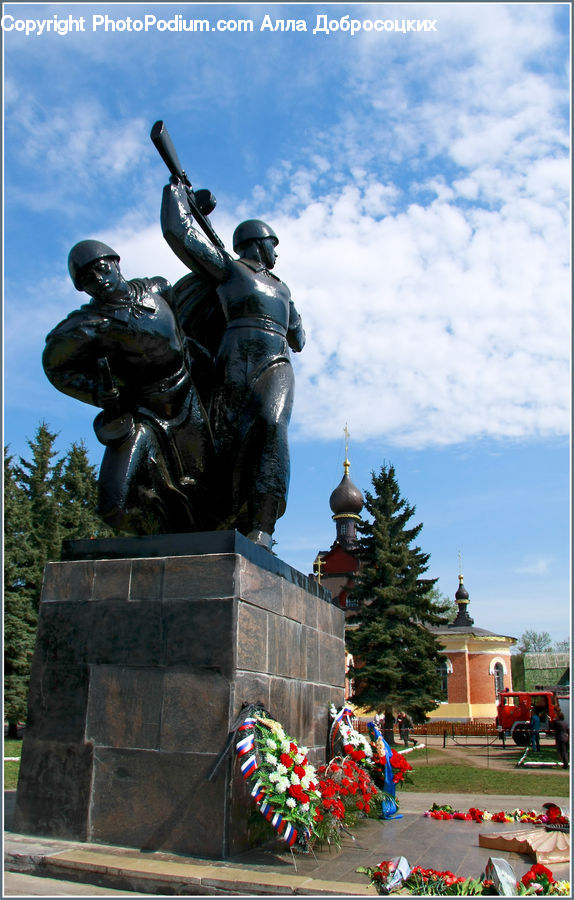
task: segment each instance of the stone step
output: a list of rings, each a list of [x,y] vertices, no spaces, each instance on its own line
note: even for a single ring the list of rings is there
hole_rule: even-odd
[[[161,853],[146,854],[121,848],[76,846],[56,852],[43,852],[42,843],[31,838],[17,843],[10,840],[5,862],[7,871],[16,871],[40,874],[48,880],[56,879],[73,883],[155,895],[228,895],[329,896],[376,896],[375,888],[371,885],[321,879],[298,874],[294,866],[282,873],[199,859],[174,860]]]

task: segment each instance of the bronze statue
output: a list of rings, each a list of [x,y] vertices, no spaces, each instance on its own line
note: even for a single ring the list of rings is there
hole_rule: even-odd
[[[277,237],[269,226],[258,220],[249,220],[236,227],[232,245],[239,258],[235,259],[224,249],[215,244],[195,228],[185,184],[174,177],[164,190],[161,215],[162,230],[167,241],[181,260],[202,279],[211,285],[225,317],[225,330],[216,354],[209,410],[218,468],[222,476],[223,490],[229,492],[233,525],[256,543],[270,549],[276,520],[284,513],[289,480],[289,459],[287,431],[292,409],[294,382],[289,350],[300,351],[304,347],[305,337],[301,322],[286,285],[272,273],[276,258]]]
[[[50,381],[60,391],[103,409],[94,422],[95,434],[106,447],[99,477],[99,514],[109,524],[122,531],[139,534],[195,531],[210,526],[205,482],[212,453],[212,442],[207,416],[191,378],[187,344],[171,306],[171,286],[161,277],[125,280],[119,266],[119,255],[110,247],[96,240],[85,240],[75,245],[68,256],[69,272],[77,289],[91,295],[91,301],[77,309],[47,335],[42,364]]]
[[[289,478],[288,426],[292,410],[294,383],[289,350],[301,351],[305,342],[304,330],[286,285],[271,271],[275,264],[278,238],[267,224],[254,218],[238,225],[232,240],[238,260],[228,253],[207,218],[216,203],[209,191],[194,191],[183,170],[163,123],[157,122],[151,136],[173,175],[164,191],[160,218],[165,239],[191,272],[172,287],[162,278],[127,280],[122,276],[116,251],[96,240],[82,241],[70,250],[69,269],[76,288],[89,294],[93,300],[73,312],[48,335],[42,362],[49,380],[61,391],[103,409],[94,422],[97,437],[106,447],[99,478],[99,512],[104,520],[122,531],[145,534],[234,528],[270,551],[275,523],[285,510]]]

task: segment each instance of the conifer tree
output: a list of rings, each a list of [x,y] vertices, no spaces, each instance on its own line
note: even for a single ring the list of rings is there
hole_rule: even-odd
[[[415,722],[424,720],[425,714],[437,706],[437,699],[440,695],[439,654],[440,644],[426,626],[446,624],[446,605],[436,602],[436,580],[423,577],[428,568],[429,555],[413,544],[422,529],[422,524],[408,525],[416,509],[401,497],[393,465],[384,465],[378,474],[372,473],[373,493],[365,492],[365,509],[373,521],[361,520],[358,529],[360,537],[358,555],[362,567],[350,596],[358,601],[358,611],[351,619],[347,643],[355,662],[349,674],[356,686],[355,698],[358,702],[371,708],[383,708],[388,722],[394,711],[404,710],[409,713]]]
[[[32,454],[30,461],[20,457],[20,463],[15,470],[16,478],[26,493],[30,504],[30,524],[28,541],[31,554],[31,563],[27,568],[27,584],[32,593],[36,610],[39,604],[42,580],[45,562],[59,559],[62,537],[60,518],[62,503],[62,472],[64,464],[64,459],[57,459],[54,444],[57,435],[49,431],[47,424],[43,421],[37,429],[34,439],[27,442]]]
[[[36,618],[33,596],[29,581],[29,572],[33,565],[33,555],[29,542],[31,526],[31,505],[25,490],[17,483],[15,463],[5,447],[4,464],[4,657],[5,661],[4,678],[4,715],[8,725],[8,737],[17,738],[17,723],[25,719],[29,672],[34,646]]]
[[[62,494],[66,501],[61,504],[60,517],[60,527],[63,539],[70,540],[110,537],[116,533],[96,515],[97,501],[97,469],[90,463],[84,441],[72,444],[65,458],[62,476]]]
[[[4,569],[5,615],[4,664],[5,668],[5,718],[8,722],[10,735],[16,737],[17,723],[25,718],[30,667],[45,563],[60,560],[62,540],[112,536],[113,531],[100,520],[96,513],[97,495],[97,477],[95,467],[90,464],[85,446],[82,442],[72,444],[64,458],[58,458],[54,445],[57,436],[42,422],[29,444],[31,459],[20,458],[18,466],[5,449],[5,481],[4,495],[5,513],[5,565]]]

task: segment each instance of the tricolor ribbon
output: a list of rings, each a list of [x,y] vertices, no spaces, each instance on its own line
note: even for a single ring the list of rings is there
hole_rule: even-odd
[[[280,837],[290,848],[295,844],[299,836],[297,830],[279,814],[265,798],[265,788],[261,781],[257,780],[251,791],[251,795],[263,816],[275,829]],[[259,769],[255,749],[255,718],[247,718],[242,725],[238,727],[238,732],[242,732],[241,739],[236,742],[236,751],[239,758],[246,757],[241,763],[240,768],[244,779],[248,780]],[[302,834],[306,843],[310,838],[310,831],[304,828]],[[253,755],[247,756],[250,752]]]
[[[343,706],[336,715],[332,724],[330,734],[330,754],[331,758],[336,755],[335,748],[335,744],[340,732],[342,723],[346,725],[350,728],[352,728],[352,720],[351,722],[352,711],[349,707]]]

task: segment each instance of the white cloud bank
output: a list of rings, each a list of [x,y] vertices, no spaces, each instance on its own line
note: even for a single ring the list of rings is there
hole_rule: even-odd
[[[355,440],[381,439],[390,444],[419,448],[481,439],[549,437],[568,433],[570,422],[570,284],[568,131],[564,109],[568,99],[564,76],[549,65],[558,36],[546,6],[448,4],[425,8],[425,16],[440,15],[439,36],[420,36],[419,43],[386,43],[387,58],[381,59],[380,44],[365,36],[358,56],[336,56],[338,66],[347,66],[346,103],[307,136],[298,156],[278,161],[236,213],[238,218],[253,215],[254,205],[272,224],[280,238],[277,274],[288,282],[308,334],[307,347],[294,360],[298,380],[292,434],[301,438],[339,438],[342,422],[348,421]],[[85,104],[70,154],[75,158],[80,179],[93,168],[112,183],[143,161],[147,151],[131,135],[144,130],[141,122],[128,119],[117,127],[101,105]],[[183,271],[140,206],[136,214],[125,209],[103,237],[119,250],[129,276],[162,273],[174,280]],[[23,104],[19,125],[28,136],[22,149],[34,161],[44,153],[47,126],[40,110]],[[217,227],[229,247],[233,218],[217,211]],[[65,112],[58,109],[57,134],[65,134]],[[56,173],[65,160],[45,157],[46,163]],[[143,170],[146,198],[149,183]]]
[[[502,210],[466,209],[440,197],[426,207],[411,204],[405,211],[377,220],[367,214],[360,191],[349,190],[303,209],[294,223],[288,216],[273,220],[281,239],[278,270],[289,282],[309,335],[308,345],[297,361],[298,382],[295,421],[301,432],[327,438],[337,434],[342,420],[350,420],[355,438],[384,437],[387,441],[415,447],[456,442],[487,436],[518,437],[567,433],[569,423],[569,285],[567,227],[559,211],[545,206],[535,197],[505,205]]]

